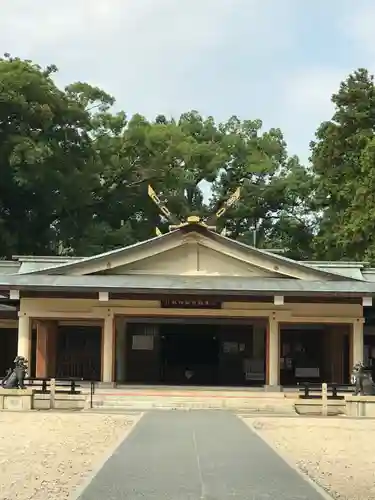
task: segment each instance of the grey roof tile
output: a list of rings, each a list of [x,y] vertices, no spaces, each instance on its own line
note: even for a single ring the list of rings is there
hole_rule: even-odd
[[[200,276],[135,275],[119,275],[115,276],[101,275],[73,276],[28,274],[30,275],[8,275],[0,276],[0,290],[8,289],[58,291],[102,291],[142,293],[159,292],[224,294],[259,294],[268,295],[279,294],[322,295],[326,294],[343,295],[368,295],[375,294],[375,282],[349,280],[335,281],[312,281],[293,279],[270,278],[256,279],[244,277]]]
[[[192,231],[196,230],[202,233],[205,237],[219,242],[227,246],[236,248],[240,248],[250,253],[265,256],[276,264],[288,264],[296,268],[315,272],[319,275],[328,279],[341,280],[362,280],[363,278],[360,274],[357,276],[344,276],[332,270],[325,270],[317,268],[301,262],[296,261],[278,254],[277,254],[248,245],[219,234],[208,229],[192,225],[180,229],[176,229],[168,233],[126,247],[120,248],[82,259],[76,261],[44,266],[43,269],[29,270],[28,274],[58,274],[63,275],[83,266],[87,263],[104,261],[109,257],[113,257],[119,254],[130,252],[135,249],[147,247],[157,241],[171,239],[182,231]]]

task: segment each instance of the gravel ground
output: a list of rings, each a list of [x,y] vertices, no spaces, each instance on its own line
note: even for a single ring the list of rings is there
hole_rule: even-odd
[[[356,420],[350,420],[342,417],[325,419],[321,418],[243,418],[246,423],[257,430],[266,440],[298,466],[300,470],[309,476],[321,486],[334,498],[342,500],[375,500],[375,455],[374,451],[375,421],[366,419]]]
[[[110,415],[79,413],[51,413],[32,412],[28,413],[0,413],[0,500],[66,500],[72,491],[110,450],[114,447],[130,428],[138,417],[134,415]]]

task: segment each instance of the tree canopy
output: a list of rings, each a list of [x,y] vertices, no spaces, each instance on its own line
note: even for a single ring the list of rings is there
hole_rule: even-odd
[[[65,255],[90,255],[143,240],[155,236],[155,227],[166,232],[168,225],[147,195],[147,186],[150,182],[160,198],[167,201],[169,210],[181,219],[193,213],[207,218],[241,185],[241,198],[218,222],[218,228],[230,237],[262,248],[282,250],[287,256],[299,259],[375,260],[375,136],[375,91],[373,78],[364,68],[350,74],[331,98],[336,110],[333,117],[319,126],[311,146],[311,162],[303,166],[298,158],[289,154],[282,131],[278,128],[264,129],[260,119],[240,120],[236,115],[221,123],[192,109],[175,118],[158,115],[152,120],[140,115],[127,116],[125,111],[113,112],[114,97],[84,82],[74,82],[61,90],[54,81],[55,65],[44,68],[30,61],[5,55],[0,61],[0,255],[6,259],[14,254]]]
[[[321,124],[316,133],[316,139],[311,144],[311,159],[314,184],[314,191],[312,208],[317,214],[317,231],[315,241],[315,253],[327,259],[360,260],[370,258],[371,262],[375,255],[374,235],[375,221],[374,186],[373,182],[374,168],[375,94],[374,79],[366,69],[360,69],[349,75],[341,84],[338,91],[331,97],[336,110],[332,119]]]

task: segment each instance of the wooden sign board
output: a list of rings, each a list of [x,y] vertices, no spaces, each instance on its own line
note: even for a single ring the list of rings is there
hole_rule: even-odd
[[[216,301],[205,299],[166,299],[161,301],[161,306],[164,308],[171,308],[192,309],[221,309],[221,301]]]

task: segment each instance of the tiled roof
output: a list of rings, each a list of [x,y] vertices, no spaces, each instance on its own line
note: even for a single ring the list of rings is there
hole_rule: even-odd
[[[166,292],[185,293],[230,294],[271,295],[276,294],[291,295],[295,294],[302,295],[318,294],[323,295],[370,295],[375,294],[375,282],[349,280],[337,281],[316,281],[293,279],[267,278],[257,279],[245,277],[204,276],[133,275],[96,275],[74,276],[29,274],[27,275],[8,275],[0,276],[0,290],[18,289],[23,290],[29,289],[43,291],[68,291],[95,292],[102,291],[135,293]]]
[[[285,264],[300,270],[309,272],[314,271],[323,278],[334,280],[343,280],[362,279],[364,278],[348,276],[338,273],[333,270],[323,270],[295,260],[233,240],[201,226],[196,224],[192,224],[187,226],[139,243],[75,261],[62,263],[56,265],[51,263],[42,268],[27,271],[27,274],[45,274],[64,275],[84,268],[86,264],[96,263],[98,264],[105,263],[110,258],[125,255],[133,251],[154,245],[158,241],[162,240],[167,241],[176,239],[181,233],[192,232],[197,232],[202,234],[203,238],[214,240],[229,248],[241,249],[251,255],[264,257],[271,261],[276,265],[281,265]]]

